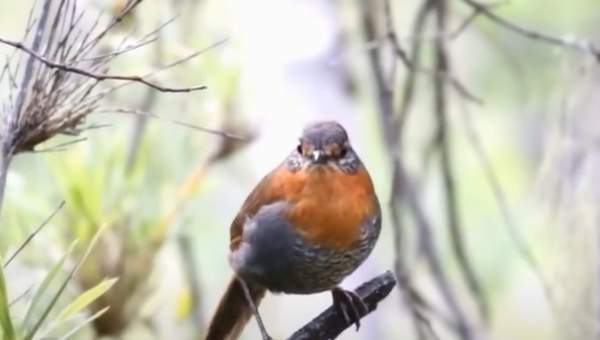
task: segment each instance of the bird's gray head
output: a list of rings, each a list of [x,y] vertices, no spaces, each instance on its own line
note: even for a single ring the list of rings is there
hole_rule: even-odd
[[[309,124],[304,129],[296,150],[297,154],[302,157],[304,164],[313,165],[336,165],[347,171],[355,168],[358,162],[358,158],[352,149],[347,133],[343,127],[338,123],[333,121],[322,121]]]

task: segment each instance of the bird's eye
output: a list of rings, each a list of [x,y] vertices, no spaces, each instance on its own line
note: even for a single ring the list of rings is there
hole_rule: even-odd
[[[325,149],[326,153],[329,157],[336,158],[342,158],[345,156],[346,152],[347,151],[345,146],[337,144],[329,144]]]
[[[341,147],[340,152],[340,158],[346,157],[345,156],[347,152],[347,148],[345,147]]]
[[[298,145],[296,149],[299,154],[302,154],[303,152],[303,148],[301,143],[299,144]]]

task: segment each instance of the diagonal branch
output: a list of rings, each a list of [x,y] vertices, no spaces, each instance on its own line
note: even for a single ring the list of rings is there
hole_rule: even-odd
[[[334,306],[331,306],[307,324],[294,333],[288,340],[330,339],[334,339],[340,335],[344,330],[354,325],[348,322],[337,310]],[[361,314],[361,318],[367,315],[375,310],[380,302],[389,294],[396,284],[395,276],[389,271],[376,277],[358,287],[355,291],[364,301],[368,309],[367,313]]]
[[[578,51],[590,54],[600,63],[600,48],[589,41],[584,39],[564,38],[554,36],[538,31],[520,26],[496,14],[490,10],[489,6],[473,0],[461,0],[465,3],[480,13],[494,23],[510,31],[530,39],[540,41],[549,44],[569,48]]]

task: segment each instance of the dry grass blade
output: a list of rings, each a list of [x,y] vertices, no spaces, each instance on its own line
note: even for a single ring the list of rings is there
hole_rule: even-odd
[[[16,257],[31,241],[35,237],[50,221],[64,206],[65,202],[64,199],[59,205],[52,213],[52,214],[43,221],[38,228],[31,233],[27,238],[18,248],[8,259],[4,264],[5,269]]]

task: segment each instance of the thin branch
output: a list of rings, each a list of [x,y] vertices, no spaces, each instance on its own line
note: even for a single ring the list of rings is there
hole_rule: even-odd
[[[161,120],[165,120],[170,122],[174,124],[186,127],[222,137],[229,138],[241,141],[248,141],[247,137],[219,130],[207,128],[178,120],[170,119],[149,112],[145,112],[140,110],[120,108],[116,108],[112,109],[101,109],[94,112],[97,113],[121,113],[134,115]]]
[[[417,75],[414,69],[414,65],[419,65],[420,61],[422,46],[422,38],[427,19],[433,8],[433,0],[423,0],[421,5],[418,10],[416,18],[412,28],[412,35],[417,38],[412,41],[411,48],[411,54],[410,59],[413,65],[413,66],[408,73],[402,87],[402,96],[400,104],[393,126],[399,135],[398,138],[399,148],[401,148],[404,128],[414,100],[415,88],[417,84]]]
[[[88,51],[97,45],[106,35],[109,32],[117,25],[139,5],[144,1],[142,0],[131,0],[127,6],[119,13],[115,16],[111,22],[98,34],[86,44],[87,38],[83,40],[83,43],[80,49],[80,53],[84,53]],[[93,29],[88,31],[88,33],[92,33]]]
[[[106,53],[99,55],[83,58],[79,61],[91,61],[108,58],[114,58],[130,51],[135,50],[152,43],[158,41],[160,32],[166,27],[173,23],[179,16],[177,15],[171,18],[165,22],[159,25],[155,29],[148,33],[139,40],[139,42],[126,46],[124,45],[126,41],[123,41],[123,46],[120,46],[117,50]]]
[[[30,233],[28,237],[8,259],[4,264],[2,268],[6,268],[16,257],[33,239],[50,221],[63,207],[65,203],[64,199],[58,206],[51,214],[51,215],[44,220],[32,233]]]
[[[466,4],[478,11],[492,22],[506,29],[524,37],[549,44],[572,49],[578,51],[590,54],[595,57],[598,62],[600,62],[600,48],[588,40],[577,38],[563,38],[554,36],[538,31],[521,26],[506,19],[496,14],[490,10],[489,6],[473,0],[461,0]]]
[[[558,308],[552,291],[540,264],[536,258],[522,235],[510,209],[504,190],[493,167],[485,149],[480,135],[476,129],[471,115],[466,104],[463,101],[462,110],[466,136],[475,154],[493,194],[495,200],[500,214],[504,222],[505,228],[511,240],[517,251],[525,262],[530,268],[539,281],[545,296],[550,306],[556,311]]]
[[[378,44],[368,50],[370,66],[374,76],[377,89],[377,97],[380,113],[383,118],[385,137],[388,145],[394,145],[397,135],[393,126],[386,123],[392,120],[394,114],[393,105],[393,92],[391,87],[386,80],[386,71],[382,65],[380,49],[381,44]],[[362,23],[366,41],[372,41],[376,39],[378,35],[376,26],[377,18],[374,8],[374,2],[366,1],[362,3]],[[390,83],[394,82],[393,78]]]
[[[455,330],[460,334],[463,339],[471,339],[473,336],[471,329],[467,322],[465,314],[461,307],[449,281],[443,269],[441,258],[436,248],[433,233],[433,228],[428,217],[423,208],[416,191],[409,179],[406,173],[402,160],[398,159],[398,172],[401,184],[405,188],[406,196],[406,201],[417,228],[418,234],[419,244],[435,283],[451,313],[455,324]]]
[[[474,8],[469,16],[454,30],[446,37],[450,40],[453,40],[459,37],[475,20],[478,16],[482,14],[481,8]],[[491,10],[506,4],[510,1],[504,0],[496,3],[492,3],[483,5],[486,9]]]
[[[65,151],[67,146],[70,146],[87,140],[89,138],[85,137],[80,137],[82,138],[78,138],[61,143],[58,144],[50,147],[40,149],[36,149],[29,152],[36,153],[54,152],[59,151]]]
[[[331,306],[307,324],[294,333],[288,340],[328,339],[335,339],[345,330],[354,324],[347,321],[338,311],[334,306]],[[383,274],[374,278],[358,287],[355,291],[364,301],[368,309],[367,313],[361,313],[361,318],[374,311],[379,303],[389,294],[396,284],[396,280],[391,272],[388,271]]]
[[[402,47],[398,39],[393,23],[393,16],[391,4],[391,0],[384,0],[384,16],[386,29],[386,33],[388,40],[389,40],[396,55],[402,61],[406,68],[412,68],[412,64],[406,52]]]
[[[404,187],[401,181],[399,163],[394,161],[392,182],[389,206],[391,211],[391,215],[394,239],[395,254],[394,265],[395,273],[402,295],[402,299],[404,303],[409,309],[417,335],[417,339],[422,340],[426,339],[427,328],[431,328],[431,322],[419,311],[419,303],[420,299],[415,299],[419,294],[413,286],[410,270],[406,263],[406,254],[404,242],[405,238],[403,233],[404,227],[401,216],[401,201],[405,199],[404,194]]]
[[[133,76],[113,75],[98,73],[94,73],[81,68],[79,68],[51,61],[21,43],[2,38],[0,38],[0,43],[8,45],[23,51],[27,53],[47,66],[47,67],[92,78],[98,81],[112,80],[119,81],[138,82],[161,92],[165,92],[184,93],[206,89],[207,87],[203,85],[200,86],[186,87],[181,88],[165,87],[149,81],[140,76]]]

